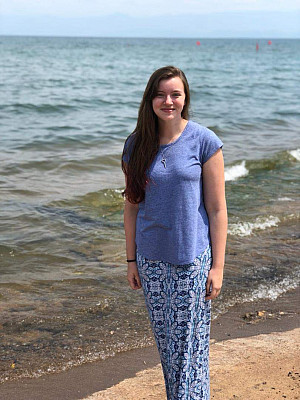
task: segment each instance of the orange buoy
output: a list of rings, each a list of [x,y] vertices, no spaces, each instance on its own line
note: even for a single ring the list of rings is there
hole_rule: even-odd
[[[197,46],[200,46],[201,42],[200,44],[200,41],[198,41],[196,42]]]

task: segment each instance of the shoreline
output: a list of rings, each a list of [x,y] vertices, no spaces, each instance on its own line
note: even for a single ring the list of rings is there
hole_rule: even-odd
[[[132,379],[133,386],[137,375],[141,374],[147,369],[147,377],[153,373],[156,380],[159,375],[159,356],[155,346],[145,348],[135,349],[118,354],[105,360],[97,361],[74,367],[66,371],[42,376],[37,378],[27,378],[8,382],[0,385],[0,396],[8,400],[33,400],[37,399],[50,400],[71,400],[82,399],[92,396],[96,399],[105,398],[105,391],[112,390],[126,379]],[[211,381],[214,381],[214,368],[221,368],[222,365],[217,366],[213,360],[215,348],[217,348],[219,343],[221,347],[226,347],[226,342],[232,346],[229,351],[231,356],[235,347],[239,348],[241,340],[245,339],[245,344],[248,340],[250,348],[254,346],[255,342],[260,343],[269,337],[278,338],[279,344],[291,334],[291,339],[299,326],[300,287],[286,292],[274,300],[261,299],[257,301],[234,305],[224,314],[212,321],[211,330],[211,351],[210,363],[212,371]],[[213,399],[218,399],[216,391]],[[157,387],[161,389],[161,380]],[[234,357],[238,359],[238,353]],[[94,394],[102,391],[102,394]]]
[[[297,400],[300,387],[299,380],[299,365],[300,347],[299,343],[300,327],[290,331],[262,334],[245,338],[236,338],[214,343],[210,349],[210,373],[211,381],[210,385],[211,399],[218,400],[275,400],[284,399]],[[146,399],[159,400],[166,399],[164,380],[161,365],[159,364],[153,368],[147,369],[137,373],[135,377],[127,379],[112,387],[94,394],[82,400],[133,400],[142,400]]]

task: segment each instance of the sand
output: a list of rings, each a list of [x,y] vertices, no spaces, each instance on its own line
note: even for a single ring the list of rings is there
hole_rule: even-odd
[[[292,400],[300,398],[300,386],[299,382],[300,374],[300,327],[290,331],[257,335],[252,337],[232,339],[211,344],[210,353],[211,398],[217,400],[267,400],[288,399]],[[162,372],[160,364],[154,367],[137,373],[135,377],[127,379],[112,387],[89,396],[85,400],[142,400],[146,399],[157,400],[166,399]]]
[[[300,307],[300,287],[284,293],[274,300],[266,299],[259,299],[253,302],[233,305],[228,311],[212,321],[210,349],[211,400],[254,400],[300,399],[299,379],[300,361],[299,347],[300,331],[299,317]],[[0,385],[0,400],[79,400],[86,399],[93,400],[102,399],[135,400],[147,399],[166,400],[163,378],[156,346],[152,346],[120,353],[106,359],[84,364],[59,373],[52,373],[36,378],[25,378]]]

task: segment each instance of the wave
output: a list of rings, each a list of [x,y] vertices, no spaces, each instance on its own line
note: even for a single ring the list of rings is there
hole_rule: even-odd
[[[218,316],[227,312],[229,308],[236,305],[265,299],[274,301],[280,296],[290,290],[295,289],[300,285],[300,279],[299,268],[295,268],[291,273],[289,277],[285,277],[282,279],[274,282],[273,278],[271,282],[265,282],[260,284],[255,288],[247,292],[239,292],[235,295],[231,295],[230,298],[226,297],[223,302],[219,302],[214,313],[213,320],[217,318]]]
[[[97,212],[97,217],[95,220],[96,222],[100,212],[102,217],[111,215],[112,211],[118,213],[122,207],[121,206],[124,201],[121,195],[123,189],[102,189],[98,191],[89,192],[81,196],[75,196],[70,199],[53,201],[47,204],[47,208],[48,207],[59,210],[62,206],[66,210],[75,207],[79,207],[83,209],[92,211],[92,213]],[[109,221],[113,224],[116,223],[113,221]],[[105,222],[108,223],[108,220]]]
[[[277,216],[273,216],[271,215],[267,217],[257,217],[255,221],[253,222],[247,222],[247,221],[229,224],[228,227],[228,234],[232,235],[241,236],[248,236],[252,234],[254,230],[264,230],[270,227],[278,226],[279,222],[280,224],[280,220]]]
[[[2,110],[8,109],[8,111],[17,113],[21,113],[31,111],[37,112],[42,114],[57,113],[62,113],[60,114],[74,110],[74,111],[78,110],[78,108],[68,104],[41,104],[37,105],[30,103],[15,103],[13,104],[0,106]]]
[[[73,111],[79,111],[85,108],[93,108],[101,106],[103,107],[105,106],[124,105],[134,108],[138,107],[139,103],[134,101],[120,102],[110,101],[102,99],[96,98],[89,98],[85,99],[71,98],[68,103],[53,103],[55,104],[43,103],[36,104],[30,103],[19,103],[5,104],[1,105],[0,110],[17,114],[21,114],[31,112],[35,112],[41,114],[49,114],[58,113],[62,114],[69,113]]]
[[[300,283],[300,279],[299,275],[293,274],[297,276],[287,277],[282,280],[276,283],[272,282],[270,287],[267,283],[260,284],[251,294],[247,296],[247,301],[254,301],[258,299],[269,299],[274,300],[282,294],[289,290],[294,289],[298,287]]]
[[[94,171],[98,172],[110,168],[112,164],[114,159],[114,155],[100,155],[96,157],[79,160],[74,157],[74,159],[66,160],[61,159],[57,158],[52,160],[34,161],[23,162],[17,163],[12,166],[10,165],[3,168],[2,174],[5,176],[12,175],[23,172],[27,170],[36,170],[39,174],[43,171],[49,172],[54,170],[56,173],[64,171],[70,171],[75,174],[81,174],[85,172],[91,173]]]
[[[293,111],[288,110],[284,110],[282,111],[277,111],[277,114],[280,115],[287,117],[288,116],[292,116],[299,117],[299,112],[295,111],[297,110]]]
[[[267,171],[274,170],[281,167],[282,165],[286,166],[286,163],[291,162],[291,155],[292,157],[292,161],[295,160],[300,161],[300,148],[297,149],[281,151],[277,153],[272,157],[267,159],[251,160],[243,160],[237,164],[225,167],[225,181],[234,181],[242,177],[256,173],[260,171]]]
[[[246,167],[246,163],[244,159],[240,164],[237,164],[229,167],[225,167],[225,181],[233,181],[241,177],[248,175],[249,171]]]
[[[299,219],[299,213],[292,213],[290,214],[281,216],[281,217],[271,215],[267,216],[260,216],[256,218],[254,222],[242,221],[235,223],[228,224],[228,234],[242,237],[251,235],[255,231],[260,231],[265,230],[269,228],[276,227],[281,223],[285,222]]]
[[[287,197],[280,197],[276,200],[281,201],[296,201],[294,199]]]
[[[83,134],[65,135],[58,135],[53,133],[49,133],[41,138],[33,138],[32,140],[25,143],[18,144],[13,147],[14,149],[34,151],[33,150],[39,151],[44,150],[52,150],[58,148],[70,149],[77,146],[81,148],[84,147],[89,149],[92,146],[99,145],[100,146],[102,142],[100,137],[100,135],[87,134]],[[74,127],[54,127],[46,128],[51,131],[66,130],[81,130],[77,127],[73,128]]]
[[[68,130],[66,131],[72,130],[70,131],[81,130],[83,129],[78,126],[64,125],[60,126],[48,126],[47,129],[49,131],[59,131],[57,132]]]
[[[298,161],[300,161],[300,148],[297,149],[288,151],[288,153]]]

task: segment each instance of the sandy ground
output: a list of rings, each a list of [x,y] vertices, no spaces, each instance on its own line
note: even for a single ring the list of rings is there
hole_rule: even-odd
[[[274,300],[264,299],[232,306],[228,311],[212,321],[210,351],[211,400],[257,400],[300,399],[299,379],[300,361],[299,341],[300,343],[300,286],[284,293]],[[80,400],[84,399],[95,400],[99,399],[136,400],[166,400],[163,378],[156,346],[151,346],[119,353],[107,359],[84,364],[61,372],[48,374],[37,378],[25,378],[0,385],[0,400]]]
[[[257,335],[252,337],[232,339],[215,343],[211,342],[210,354],[211,400],[273,400],[281,399],[295,400],[300,398],[300,327],[290,331]],[[166,399],[162,370],[160,364],[155,367],[137,373],[135,377],[125,380],[110,388],[87,397],[86,400],[162,400]]]

